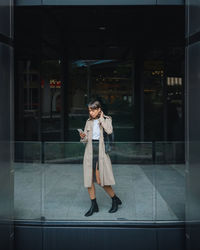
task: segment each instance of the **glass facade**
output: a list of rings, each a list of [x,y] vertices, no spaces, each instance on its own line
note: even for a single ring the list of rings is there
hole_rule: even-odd
[[[111,216],[107,211],[111,203],[109,197],[97,186],[97,197],[102,207],[102,211],[86,220],[138,221],[184,221],[185,191],[185,123],[184,101],[185,89],[184,84],[185,80],[184,16],[184,6],[151,8],[153,6],[139,7],[98,7],[78,7],[30,7],[16,7],[15,16],[15,47],[16,53],[15,62],[16,68],[15,87],[16,91],[15,106],[15,219],[37,220],[45,219],[49,221],[85,220],[84,213],[90,203],[87,191],[83,186],[83,172],[82,167],[84,147],[79,141],[78,128],[83,128],[88,117],[87,103],[93,98],[101,99],[104,112],[112,117],[115,137],[114,146],[110,155],[117,184],[113,188],[123,201],[124,206]],[[171,18],[168,17],[168,10],[171,14]],[[33,18],[37,13],[38,19]]]

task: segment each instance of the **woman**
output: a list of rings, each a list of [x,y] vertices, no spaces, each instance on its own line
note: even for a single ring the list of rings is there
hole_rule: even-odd
[[[83,163],[84,175],[84,185],[88,190],[89,195],[91,200],[91,205],[90,209],[86,212],[85,216],[91,216],[95,212],[99,211],[98,205],[96,201],[95,187],[94,182],[97,182],[108,194],[112,199],[112,205],[109,211],[111,213],[115,213],[118,209],[118,205],[122,204],[121,200],[117,197],[113,190],[111,186],[115,184],[115,180],[113,174],[111,161],[109,155],[105,152],[105,148],[103,132],[105,131],[107,134],[111,134],[113,130],[112,123],[112,118],[105,115],[101,109],[101,105],[99,101],[93,101],[88,104],[89,118],[86,122],[84,130],[84,133],[80,133],[81,141],[86,144]]]

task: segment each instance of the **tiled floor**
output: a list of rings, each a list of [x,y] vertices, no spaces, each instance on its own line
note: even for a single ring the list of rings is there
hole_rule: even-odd
[[[184,220],[185,192],[185,181],[184,179],[185,165],[113,165],[113,169],[116,183],[113,187],[117,195],[119,196],[123,203],[117,212],[113,214],[107,213],[111,205],[111,200],[102,188],[96,184],[96,195],[99,208],[99,212],[94,214],[90,217],[85,217],[84,214],[90,207],[90,200],[87,190],[83,185],[83,172],[81,164],[41,164],[15,163],[15,219],[28,219],[33,220],[38,219],[42,216],[45,216],[46,220],[121,220],[148,221],[157,220],[161,221],[166,220],[174,221]]]

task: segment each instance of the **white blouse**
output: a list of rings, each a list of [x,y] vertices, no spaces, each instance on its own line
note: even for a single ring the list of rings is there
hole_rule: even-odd
[[[93,122],[93,135],[92,139],[99,140],[100,136],[100,132],[99,119],[94,119]]]

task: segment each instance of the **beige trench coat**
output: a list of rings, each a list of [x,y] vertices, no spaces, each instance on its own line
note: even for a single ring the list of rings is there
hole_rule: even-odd
[[[100,129],[99,150],[99,164],[100,184],[101,186],[108,185],[114,185],[115,183],[114,175],[113,174],[111,161],[109,156],[105,151],[104,139],[103,132],[103,127],[107,134],[111,134],[113,130],[112,123],[112,118],[109,116],[104,115],[104,118],[99,118],[100,125]],[[83,139],[79,140],[84,143],[85,143],[85,150],[83,162],[84,184],[85,187],[91,187],[92,183],[92,173],[93,153],[92,146],[93,124],[93,120],[89,118],[86,122],[85,129],[84,127],[84,132],[86,135]]]

